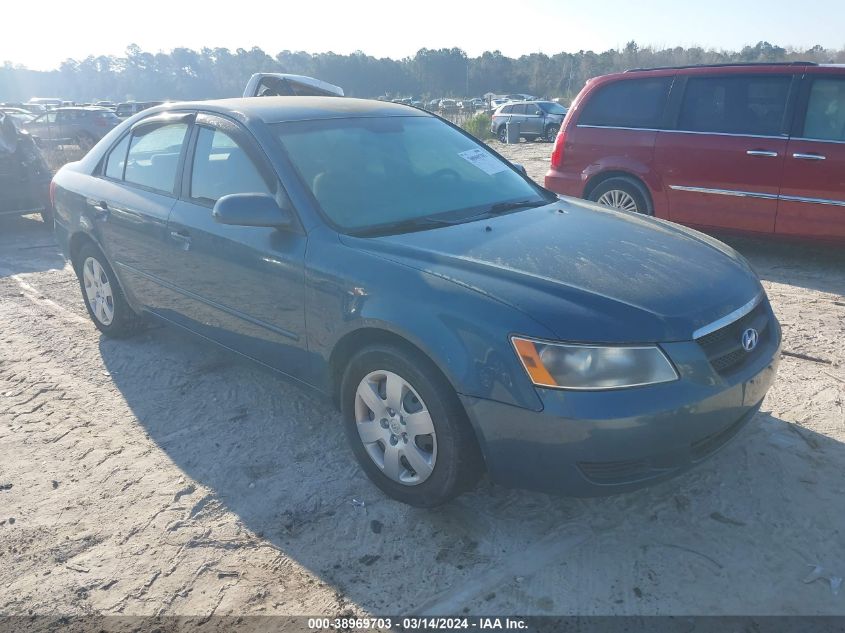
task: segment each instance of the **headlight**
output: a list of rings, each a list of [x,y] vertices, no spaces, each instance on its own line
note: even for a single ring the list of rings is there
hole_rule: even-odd
[[[673,381],[679,378],[672,364],[658,346],[602,346],[553,343],[517,337],[512,337],[512,341],[523,366],[536,386],[580,390],[597,390],[639,386]]]

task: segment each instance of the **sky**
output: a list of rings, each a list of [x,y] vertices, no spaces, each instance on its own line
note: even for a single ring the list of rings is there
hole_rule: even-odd
[[[7,61],[41,71],[56,68],[66,58],[82,59],[90,55],[121,55],[131,42],[150,52],[168,51],[176,47],[199,49],[204,47],[251,48],[256,45],[272,55],[282,50],[347,53],[359,50],[377,57],[404,58],[423,48],[460,47],[473,57],[488,49],[513,57],[534,52],[552,53],[619,48],[631,40],[658,47],[699,45],[705,48],[734,49],[763,40],[782,46],[807,47],[817,44],[834,49],[845,46],[845,0],[735,0],[579,0],[477,0],[461,1],[424,0],[418,3],[399,0],[278,0],[196,1],[148,0],[138,3],[116,3],[105,0],[41,0],[37,3],[20,1],[4,2],[0,9],[0,64]]]

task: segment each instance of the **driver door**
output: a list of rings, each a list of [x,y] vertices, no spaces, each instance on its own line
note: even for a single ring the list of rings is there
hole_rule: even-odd
[[[222,117],[199,113],[189,147],[180,196],[169,216],[167,235],[174,265],[168,273],[168,283],[176,290],[174,303],[164,316],[216,342],[291,375],[298,375],[306,365],[306,345],[304,311],[304,257],[307,235],[296,225],[287,229],[223,225],[214,221],[212,210],[216,200],[225,195],[239,193],[262,193],[285,196],[276,174],[249,133],[237,124]]]

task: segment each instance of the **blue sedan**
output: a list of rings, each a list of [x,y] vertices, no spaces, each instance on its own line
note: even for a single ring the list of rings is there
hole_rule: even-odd
[[[621,492],[677,474],[722,447],[756,413],[776,373],[781,331],[760,283],[743,258],[719,241],[667,222],[556,197],[484,144],[434,115],[404,105],[333,97],[267,97],[163,105],[138,114],[116,127],[80,161],[63,167],[53,181],[56,234],[79,279],[83,300],[94,323],[106,336],[129,336],[153,317],[179,326],[282,373],[338,402],[352,451],[369,478],[390,497],[418,506],[436,506],[473,487],[485,470],[496,483],[581,496]]]

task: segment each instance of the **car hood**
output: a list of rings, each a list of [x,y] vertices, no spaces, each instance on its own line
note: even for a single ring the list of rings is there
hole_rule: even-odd
[[[763,291],[758,280],[743,258],[731,248],[703,234],[661,220],[617,211],[574,200],[564,199],[550,205],[473,222],[410,233],[372,238],[342,237],[345,244],[449,280],[527,313],[561,340],[601,342],[658,342],[690,340],[693,332],[743,306]]]

